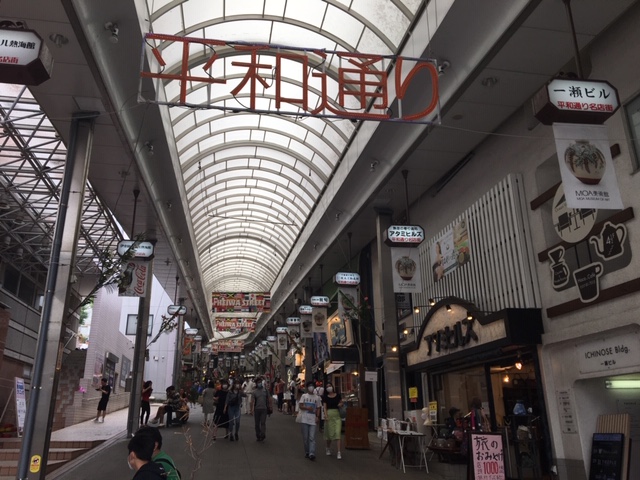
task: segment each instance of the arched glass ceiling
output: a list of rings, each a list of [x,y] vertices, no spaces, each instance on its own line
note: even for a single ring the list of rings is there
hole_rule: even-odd
[[[212,291],[269,291],[306,221],[317,204],[355,128],[352,121],[265,115],[224,110],[171,108],[170,115],[182,173],[205,285]],[[147,0],[152,31],[156,33],[202,38],[375,54],[395,54],[423,0]],[[212,66],[210,75],[227,80],[224,86],[190,82],[186,86],[189,103],[231,108],[250,105],[249,84],[234,96],[230,93],[243,79],[246,70],[231,63],[247,61],[248,53],[224,47],[215,50],[219,57]],[[339,58],[329,54],[326,59],[316,58],[316,66],[322,65],[328,75],[326,92],[329,100],[337,109]],[[171,42],[157,45],[166,64],[165,73],[179,72],[182,60],[182,44]],[[205,47],[191,44],[188,64],[191,76],[199,76],[212,51]],[[301,76],[294,64],[282,65],[281,72],[284,98],[301,86]],[[255,109],[275,110],[274,91],[259,86]],[[167,102],[178,102],[181,83],[171,79],[164,84]],[[310,80],[308,90],[310,107],[321,104],[321,88]],[[273,55],[261,51],[257,62],[273,64]],[[298,112],[299,106],[290,104],[282,109]],[[358,108],[353,98],[344,106]]]

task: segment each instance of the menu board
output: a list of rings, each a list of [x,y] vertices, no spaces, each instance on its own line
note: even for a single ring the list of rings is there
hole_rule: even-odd
[[[624,435],[620,433],[593,433],[591,457],[590,462],[590,471],[589,480],[621,480],[623,460],[624,458]]]
[[[504,455],[502,434],[493,433],[470,433],[470,447],[471,457],[469,465],[471,472],[471,478],[475,480],[506,480]]]

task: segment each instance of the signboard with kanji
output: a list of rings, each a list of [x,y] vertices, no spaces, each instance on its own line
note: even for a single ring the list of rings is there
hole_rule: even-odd
[[[53,58],[40,37],[35,31],[16,28],[0,28],[0,82],[34,86],[42,83],[50,78],[53,65]]]
[[[405,247],[417,246],[424,241],[425,235],[422,227],[415,225],[393,225],[387,228],[385,242],[389,246],[407,246]]]
[[[148,60],[149,70],[141,71],[141,77],[178,81],[180,85],[177,101],[171,103],[150,99],[145,101],[169,105],[266,114],[291,115],[297,118],[308,116],[328,118],[428,123],[433,123],[431,116],[439,119],[438,69],[435,59],[336,51],[321,48],[264,44],[148,33],[142,51]],[[219,104],[203,104],[196,94],[200,83],[212,91],[211,98],[222,97],[230,99]],[[403,102],[410,88],[417,86],[427,92],[422,103],[413,101]],[[204,49],[211,54],[201,65],[193,66],[193,56]],[[179,69],[167,68],[170,52],[179,52],[181,59],[171,59]],[[239,72],[236,79],[222,73],[229,69]],[[233,100],[246,93],[248,98],[242,101]],[[267,106],[263,100],[272,98],[273,104]],[[397,107],[389,108],[396,99]],[[333,86],[336,81],[338,90]]]
[[[572,123],[601,124],[616,112],[620,105],[617,89],[606,81],[571,79],[553,79],[533,97],[533,108],[535,117],[543,124],[548,125],[555,123]]]
[[[469,451],[471,455],[470,462],[470,466],[473,474],[472,478],[475,480],[506,480],[504,452],[503,448],[502,435],[494,433],[470,433],[469,437],[470,445]]]

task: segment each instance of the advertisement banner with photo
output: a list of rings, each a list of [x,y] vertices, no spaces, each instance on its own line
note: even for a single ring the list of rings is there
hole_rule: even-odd
[[[233,312],[256,313],[269,313],[271,306],[271,298],[269,292],[251,293],[217,292],[212,292],[212,313]]]
[[[326,361],[330,359],[330,355],[327,336],[326,332],[319,333],[313,332],[313,341],[314,365],[322,364]]]
[[[118,287],[118,292],[119,296],[132,297],[143,297],[145,294],[148,277],[148,262],[141,260],[131,260],[122,264],[123,272]]]
[[[327,333],[327,307],[315,307],[315,305],[312,309],[312,333]]]
[[[312,325],[313,323],[311,314],[300,314],[301,321],[300,330],[300,338],[302,339],[313,338]]]
[[[215,325],[215,329],[220,332],[235,332],[239,333],[243,331],[246,332],[255,332],[257,321],[255,318],[232,318],[216,317],[214,321]]]
[[[328,321],[329,342],[331,346],[347,346],[353,344],[352,325],[351,318],[358,315],[359,299],[359,289],[356,287],[349,287],[341,286],[338,291],[338,310],[337,315],[332,316]]]
[[[281,351],[283,350],[287,350],[288,346],[288,338],[286,333],[278,333],[277,336],[277,350]]]
[[[430,252],[430,257],[432,268],[432,274],[434,282],[441,280],[444,276],[454,271],[459,267],[469,262],[471,258],[470,244],[466,217],[463,216],[461,219],[455,222],[431,245]]]
[[[419,250],[416,248],[390,248],[391,256],[392,274],[394,289],[394,293],[417,293],[422,292],[422,285],[419,258]]]
[[[566,198],[566,203],[569,208],[584,209],[624,209],[618,186],[607,133],[607,127],[603,125],[567,124],[554,123],[553,127],[560,170]]]

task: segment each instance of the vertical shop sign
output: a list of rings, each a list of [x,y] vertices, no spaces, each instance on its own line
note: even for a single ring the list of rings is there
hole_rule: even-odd
[[[17,426],[18,426],[17,431],[18,437],[22,436],[26,415],[26,401],[24,379],[15,376],[15,398],[16,404]]]
[[[602,125],[562,124],[555,123],[553,127],[561,175],[565,192],[567,207],[572,208],[611,209],[622,209],[623,205],[617,183],[614,165],[612,160],[606,126]]]

